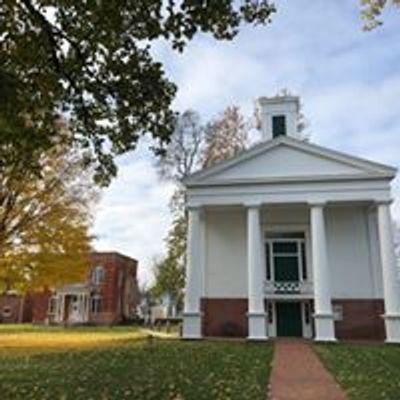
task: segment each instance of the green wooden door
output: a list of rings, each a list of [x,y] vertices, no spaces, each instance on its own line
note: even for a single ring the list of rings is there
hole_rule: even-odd
[[[302,329],[301,304],[297,302],[280,302],[276,303],[277,327],[277,337],[303,337]]]

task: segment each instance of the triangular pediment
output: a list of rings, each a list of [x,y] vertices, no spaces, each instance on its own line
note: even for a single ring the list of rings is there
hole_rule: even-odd
[[[188,187],[193,185],[222,184],[232,182],[242,183],[253,182],[259,182],[321,179],[325,180],[378,177],[392,177],[397,172],[394,168],[333,151],[298,140],[284,137],[260,144],[244,152],[233,159],[221,163],[213,167],[194,174],[186,180]]]

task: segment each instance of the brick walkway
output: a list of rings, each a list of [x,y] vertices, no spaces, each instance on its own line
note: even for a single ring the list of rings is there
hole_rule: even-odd
[[[343,390],[334,380],[332,376],[328,373],[310,347],[305,341],[276,341],[271,380],[271,389],[270,400],[348,400]]]

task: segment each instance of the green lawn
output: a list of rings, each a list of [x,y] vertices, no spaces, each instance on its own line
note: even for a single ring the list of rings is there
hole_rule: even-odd
[[[170,336],[164,338],[148,339],[149,332],[131,328],[83,328],[67,330],[63,329],[36,328],[0,327],[0,347],[12,337],[11,343],[6,343],[7,347],[0,352],[0,400],[36,399],[45,400],[69,399],[82,400],[130,399],[135,400],[147,399],[194,400],[239,400],[243,399],[264,400],[270,371],[272,355],[272,346],[263,344],[192,342],[169,340]],[[45,346],[48,340],[53,344]],[[85,343],[82,347],[80,340]]]
[[[338,345],[316,345],[315,349],[325,365],[332,373],[346,391],[350,400],[400,400],[400,346],[368,345],[360,345],[340,344]]]

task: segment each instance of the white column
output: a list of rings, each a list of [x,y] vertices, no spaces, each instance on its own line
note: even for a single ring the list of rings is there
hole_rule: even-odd
[[[61,294],[60,297],[60,309],[59,318],[58,322],[61,323],[65,322],[64,321],[65,307],[65,294]]]
[[[377,208],[378,212],[378,221],[379,237],[381,260],[383,279],[383,284],[385,307],[385,316],[384,314],[386,333],[386,343],[400,343],[400,287],[399,278],[397,273],[396,262],[394,251],[392,228],[392,222],[390,214],[390,202],[378,204]]]
[[[85,316],[84,312],[85,310],[84,306],[85,307],[84,303],[85,299],[85,294],[81,294],[79,298],[79,308],[80,318],[81,322],[86,322],[85,320]]]
[[[91,296],[90,293],[88,293],[86,299],[86,319],[89,323],[90,319],[90,300]]]
[[[260,221],[260,210],[259,206],[250,205],[247,210],[247,246],[248,280],[248,339],[253,340],[263,340],[267,339],[267,325],[264,301],[264,270],[262,256],[262,235]]]
[[[203,265],[202,258],[203,257],[202,250],[202,231],[204,222],[199,208],[190,208],[188,211],[188,225],[187,248],[186,275],[186,282],[185,299],[183,321],[183,338],[192,339],[198,339],[202,337],[201,320],[201,298],[203,290],[203,273],[202,269]]]
[[[83,317],[85,322],[88,322],[87,313],[87,295],[86,292],[83,296]]]
[[[310,209],[311,211],[311,230],[313,277],[314,281],[315,327],[316,334],[315,341],[335,341],[334,319],[332,309],[331,299],[330,276],[327,251],[327,246],[325,226],[324,209],[324,204],[312,204]]]

